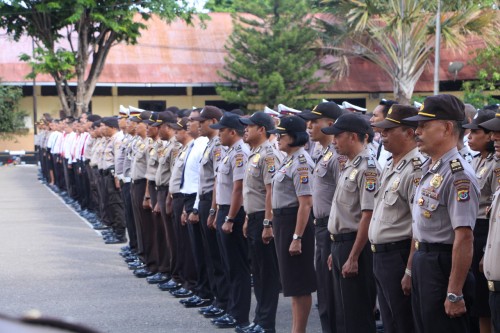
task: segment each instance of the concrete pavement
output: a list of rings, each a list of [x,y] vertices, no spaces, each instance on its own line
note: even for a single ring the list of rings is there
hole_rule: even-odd
[[[45,315],[73,320],[104,332],[123,333],[152,332],[233,332],[233,329],[218,329],[213,327],[208,320],[197,314],[197,309],[186,309],[166,292],[162,292],[154,285],[148,285],[144,279],[135,278],[127,268],[118,252],[121,245],[105,245],[99,235],[77,214],[44,185],[37,181],[37,169],[32,166],[0,166],[0,313],[17,316],[35,308]],[[277,317],[277,332],[289,332],[291,327],[291,308],[290,299],[281,297]],[[313,304],[307,332],[321,332],[317,311]]]

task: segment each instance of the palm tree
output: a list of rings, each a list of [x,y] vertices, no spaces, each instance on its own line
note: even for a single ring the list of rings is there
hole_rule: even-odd
[[[399,103],[406,104],[410,102],[414,88],[434,52],[436,15],[434,11],[437,1],[409,0],[346,0],[334,1],[330,0],[326,6],[327,14],[318,18],[317,23],[323,35],[321,49],[325,52],[331,54],[333,60],[326,65],[334,78],[341,78],[347,74],[350,57],[362,57],[378,66],[392,78],[394,94]],[[459,5],[455,2],[453,8],[444,6],[440,19],[442,44],[459,52],[465,49],[467,37],[479,36],[488,44],[498,43],[499,22],[497,18],[497,11],[490,9],[480,9],[469,1],[462,1]]]

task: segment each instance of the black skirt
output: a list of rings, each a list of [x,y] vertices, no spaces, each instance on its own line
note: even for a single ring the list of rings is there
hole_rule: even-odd
[[[295,256],[290,256],[289,249],[295,230],[298,208],[293,212],[287,212],[287,214],[274,215],[273,220],[273,230],[282,286],[284,297],[308,295],[316,291],[316,278],[314,264],[314,246],[315,242],[312,218],[310,218],[302,236],[302,254]]]

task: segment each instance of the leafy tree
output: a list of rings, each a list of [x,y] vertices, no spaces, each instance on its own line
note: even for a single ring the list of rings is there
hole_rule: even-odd
[[[234,1],[232,0],[208,0],[205,4],[204,8],[211,12],[229,12],[231,13],[236,12],[234,5]]]
[[[25,113],[19,110],[19,104],[22,97],[22,89],[19,87],[4,85],[0,85],[0,138],[6,138],[15,133],[19,133],[20,130],[24,128],[24,119]]]
[[[406,104],[410,101],[415,85],[434,54],[435,34],[436,1],[408,0],[360,0],[355,1],[341,0],[331,2],[327,10],[329,14],[317,21],[323,36],[323,51],[334,55],[333,60],[328,66],[335,78],[346,76],[350,57],[361,57],[381,68],[392,80],[395,98],[401,103]],[[442,45],[458,50],[464,50],[467,36],[480,36],[488,43],[493,44],[498,43],[498,35],[499,25],[496,11],[491,9],[478,10],[477,1],[443,1],[442,15],[440,16]]]
[[[305,99],[312,93],[320,91],[319,78],[315,74],[319,66],[319,61],[312,48],[317,38],[317,34],[312,27],[312,17],[308,15],[309,9],[307,0],[273,0],[239,1],[235,0],[235,5],[240,6],[246,14],[233,14],[233,30],[226,45],[227,54],[224,70],[218,72],[220,76],[232,85],[217,87],[217,91],[223,98],[232,103],[237,103],[251,109],[265,104],[271,106],[283,103],[292,107],[302,107],[307,103]]]
[[[62,107],[67,115],[79,115],[87,110],[100,75],[103,69],[110,50],[113,46],[121,42],[135,44],[140,36],[142,30],[146,28],[145,22],[152,18],[152,14],[157,14],[167,22],[179,18],[190,24],[194,9],[189,5],[187,0],[13,0],[6,2],[0,2],[0,26],[17,41],[24,35],[32,37],[36,45],[34,58],[26,54],[21,56],[21,60],[30,62],[34,69],[34,75],[41,73],[50,74],[55,82]],[[75,93],[69,88],[68,81],[76,78],[77,87]]]
[[[500,89],[500,46],[499,46],[476,50],[476,56],[470,63],[480,68],[479,69],[477,75],[477,80],[465,82],[463,85],[464,94],[464,98],[466,102],[471,104],[478,108],[481,108],[486,105],[500,103],[500,100],[496,99],[492,96],[492,92]]]

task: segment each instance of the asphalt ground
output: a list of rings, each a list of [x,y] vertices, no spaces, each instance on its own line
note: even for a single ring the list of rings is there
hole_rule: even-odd
[[[148,285],[145,280],[134,277],[118,254],[121,245],[105,245],[97,232],[47,187],[37,180],[37,169],[33,166],[2,166],[0,170],[0,313],[13,316],[21,316],[35,309],[46,316],[56,317],[84,324],[102,332],[124,333],[187,332],[234,332],[234,329],[217,329],[209,321],[198,314],[196,309],[186,309],[168,293],[160,291],[155,285]],[[280,297],[277,318],[277,332],[290,332],[292,319],[290,298]],[[307,332],[321,332],[314,294],[313,304]],[[254,298],[250,318],[253,318]]]

